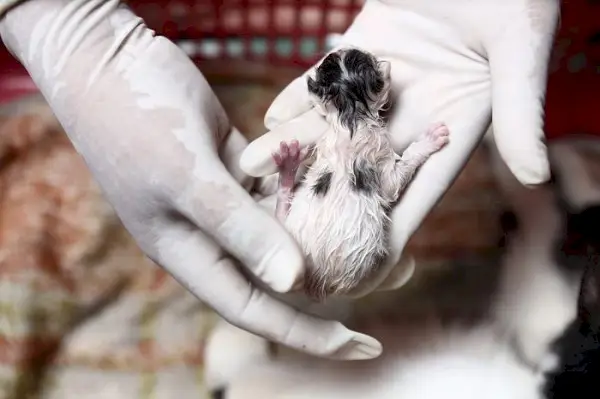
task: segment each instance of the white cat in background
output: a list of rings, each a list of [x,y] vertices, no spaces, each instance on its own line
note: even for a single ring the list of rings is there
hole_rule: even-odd
[[[553,352],[552,343],[563,334],[565,327],[575,318],[580,285],[577,278],[567,278],[556,264],[553,254],[562,226],[561,211],[558,206],[554,189],[549,187],[533,190],[521,187],[494,153],[494,166],[500,185],[518,220],[519,230],[511,237],[508,250],[504,257],[498,289],[487,319],[475,327],[445,328],[430,323],[416,326],[382,325],[367,333],[380,339],[384,347],[384,355],[372,361],[346,362],[328,361],[286,351],[273,358],[267,355],[267,342],[223,323],[215,330],[207,348],[206,357],[207,383],[211,389],[221,389],[220,395],[226,399],[449,399],[543,399],[544,372],[554,368],[558,359]],[[572,144],[553,144],[551,148],[552,165],[560,174],[570,176],[565,186],[570,202],[579,206],[600,202],[600,193],[595,187]]]

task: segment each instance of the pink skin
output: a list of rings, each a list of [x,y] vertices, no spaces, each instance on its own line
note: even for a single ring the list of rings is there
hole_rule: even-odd
[[[302,162],[306,159],[308,152],[307,148],[301,149],[298,140],[292,140],[289,145],[285,142],[280,142],[280,149],[279,153],[273,153],[272,156],[279,170],[279,180],[277,193],[276,216],[280,222],[284,222],[289,211],[294,189],[297,171]]]

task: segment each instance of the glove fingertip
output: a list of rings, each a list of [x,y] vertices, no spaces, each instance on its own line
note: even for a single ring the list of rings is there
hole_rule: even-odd
[[[547,149],[545,144],[540,140],[535,140],[528,144],[522,143],[519,145],[506,145],[509,143],[497,140],[498,150],[502,158],[512,173],[522,185],[532,187],[545,183],[549,180],[551,175]]]
[[[313,106],[307,88],[306,73],[293,81],[277,96],[268,109],[264,118],[264,123],[267,129],[271,130],[292,119],[310,110]]]
[[[272,159],[272,154],[279,151],[281,141],[297,140],[302,148],[312,145],[318,140],[329,127],[328,122],[317,112],[312,109],[277,127],[250,143],[243,152],[240,158],[240,167],[244,172],[253,177],[263,177],[277,172],[277,168]]]
[[[517,178],[524,186],[529,187],[534,187],[545,183],[550,180],[550,171],[548,161],[544,159],[540,159],[537,165],[529,165],[533,167],[526,168],[522,168],[514,173]]]
[[[259,266],[259,270],[265,270],[265,272],[261,277],[262,281],[266,283],[270,288],[279,293],[283,293],[290,292],[296,285],[299,280],[302,279],[304,272],[304,262],[297,247],[296,251],[280,250],[267,259],[265,259],[266,264],[263,266]]]
[[[413,256],[408,255],[406,256],[402,256],[392,271],[376,290],[379,291],[390,291],[398,289],[406,285],[413,277],[416,269],[416,262]]]
[[[348,350],[344,351],[340,359],[345,360],[370,360],[378,357],[382,354],[383,348],[382,344],[374,338],[364,334],[356,333],[355,337],[348,346]]]
[[[555,16],[552,6],[548,2],[543,33],[532,30],[527,21],[515,21],[521,28],[510,30],[490,48],[490,68],[492,84],[492,97],[494,134],[500,155],[519,182],[526,186],[535,186],[546,182],[551,178],[547,151],[544,138],[544,113],[549,60],[553,41],[552,29]]]
[[[259,138],[248,145],[241,155],[239,161],[239,166],[242,171],[248,175],[255,178],[263,177],[278,172],[275,163],[271,160],[270,151],[268,157],[266,154],[267,148],[263,145],[263,141]]]

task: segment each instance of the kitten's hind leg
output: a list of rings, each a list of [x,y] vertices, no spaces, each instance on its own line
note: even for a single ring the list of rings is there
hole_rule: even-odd
[[[277,193],[276,214],[277,219],[283,223],[289,211],[291,202],[293,198],[293,193],[297,171],[302,162],[306,159],[308,152],[308,148],[301,149],[298,140],[292,140],[289,145],[285,142],[280,142],[280,149],[278,153],[273,153],[272,156],[279,170],[279,176]]]

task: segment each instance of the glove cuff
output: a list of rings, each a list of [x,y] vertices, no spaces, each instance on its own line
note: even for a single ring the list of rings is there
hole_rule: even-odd
[[[3,18],[6,13],[7,12],[14,7],[19,3],[23,2],[25,0],[0,0],[0,19]]]

